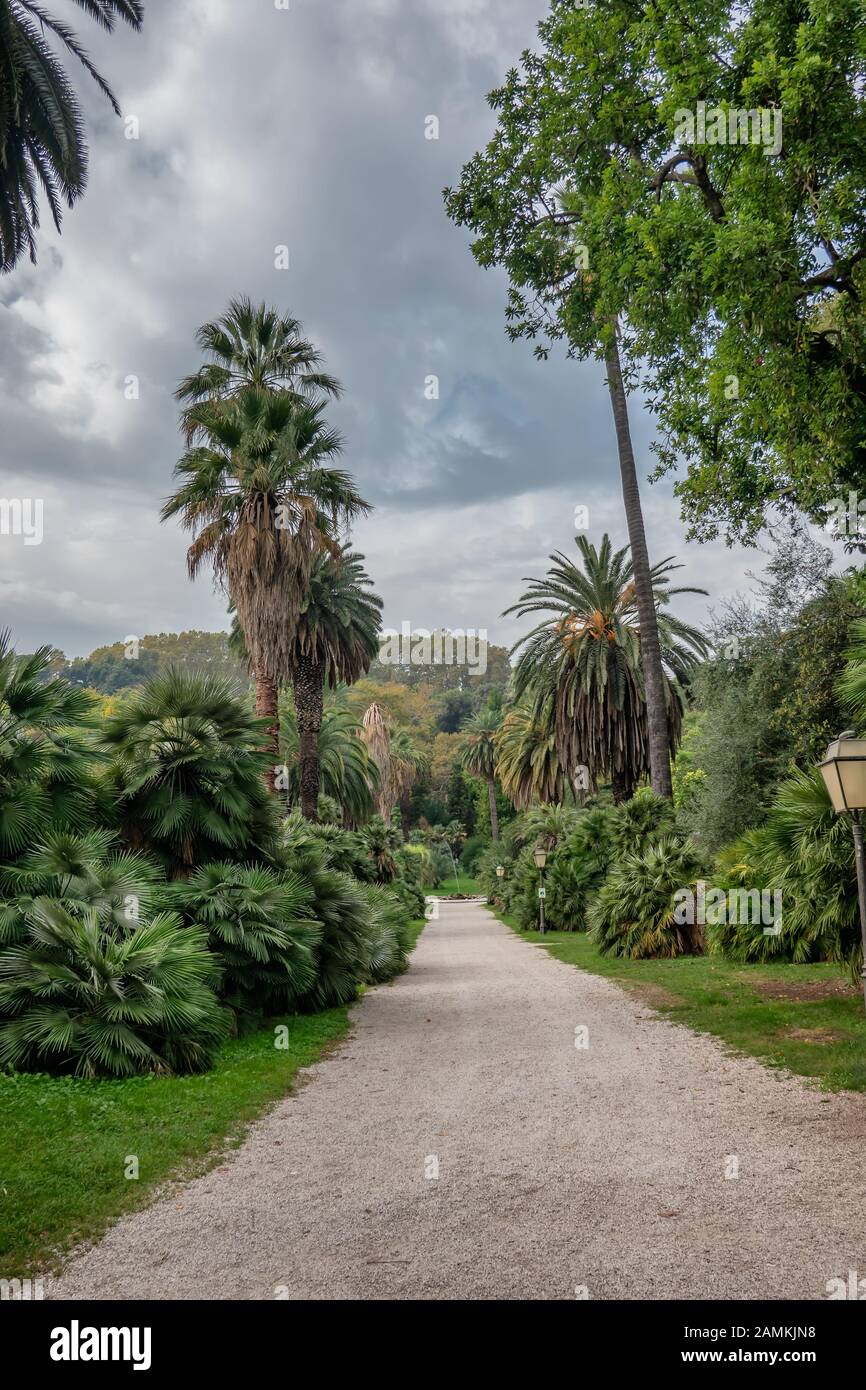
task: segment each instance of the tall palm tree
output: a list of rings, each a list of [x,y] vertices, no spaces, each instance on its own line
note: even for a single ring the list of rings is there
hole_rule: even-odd
[[[295,631],[317,554],[325,550],[337,555],[339,527],[369,509],[346,472],[329,466],[343,448],[339,434],[325,426],[322,403],[301,404],[291,393],[249,388],[233,402],[204,401],[189,410],[190,430],[201,442],[191,444],[174,469],[180,485],[161,510],[162,521],[177,515],[195,537],[187,556],[191,579],[208,560],[236,608],[256,680],[256,713],[268,721],[268,746],[276,766],[279,751],[278,690],[291,679]]]
[[[321,775],[319,748],[325,686],[335,689],[340,684],[352,684],[367,672],[378,651],[382,601],[369,591],[373,583],[363,568],[364,556],[346,549],[335,555],[322,553],[315,558],[293,635],[289,660],[299,742],[301,811],[306,819],[316,820]]]
[[[362,725],[362,736],[371,761],[378,771],[378,784],[374,791],[377,813],[388,823],[395,806],[409,791],[420,773],[428,769],[429,763],[426,753],[418,748],[406,730],[398,728],[392,732],[392,719],[387,710],[373,702],[365,712]]]
[[[246,296],[230,300],[227,311],[218,319],[206,323],[197,330],[196,343],[208,359],[196,372],[182,380],[175,392],[175,398],[183,404],[182,425],[190,441],[198,429],[193,407],[203,402],[235,400],[247,391],[284,391],[298,402],[316,402],[325,397],[338,397],[341,393],[340,383],[332,376],[321,370],[322,356],[313,344],[305,339],[301,322],[262,303],[256,306]]]
[[[35,263],[40,191],[44,194],[57,230],[61,227],[63,202],[71,208],[84,191],[87,174],[87,150],[82,109],[69,80],[46,36],[51,35],[84,66],[119,116],[121,112],[115,97],[66,22],[51,15],[36,0],[0,0],[0,271],[11,271],[26,250]],[[144,8],[141,0],[74,0],[94,20],[111,33],[118,16],[136,30],[141,29]]]
[[[657,614],[656,588],[654,577],[658,567],[650,567],[644,522],[631,435],[626,392],[622,376],[619,351],[619,325],[615,320],[610,326],[605,356],[608,389],[614,419],[624,505],[632,559],[635,605],[639,624],[641,656],[647,716],[647,750],[652,789],[670,801],[672,793],[671,757],[677,745],[671,739],[668,688],[665,677],[661,635]]]
[[[549,615],[514,646],[521,651],[514,680],[517,696],[530,692],[543,707],[552,696],[557,750],[565,773],[572,778],[579,767],[586,767],[594,785],[600,774],[611,775],[615,801],[628,800],[641,777],[651,770],[648,706],[642,657],[641,622],[633,564],[627,546],[615,552],[606,534],[598,551],[584,536],[577,539],[579,563],[558,552],[550,557],[554,564],[544,579],[527,581],[532,586],[508,612],[522,616],[542,612]],[[669,558],[651,568],[655,616],[663,665],[667,744],[675,749],[680,739],[684,698],[680,682],[687,678],[697,661],[708,654],[708,643],[699,631],[662,610],[674,595],[704,590],[669,587],[669,573],[677,567]]]
[[[482,778],[487,786],[491,833],[491,837],[494,842],[499,840],[499,830],[496,800],[496,735],[501,726],[501,716],[488,709],[481,709],[465,726],[466,741],[460,759],[462,767],[471,775]]]

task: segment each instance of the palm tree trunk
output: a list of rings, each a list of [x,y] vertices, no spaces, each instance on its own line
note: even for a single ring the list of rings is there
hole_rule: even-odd
[[[652,788],[657,794],[672,799],[670,755],[664,681],[656,611],[641,503],[630,431],[626,394],[622,378],[617,338],[617,325],[614,320],[612,343],[606,354],[607,378],[616,431],[624,504],[628,529],[639,620],[642,663],[647,711],[648,737]]]
[[[255,707],[257,717],[268,720],[265,748],[271,758],[271,765],[266,771],[265,780],[269,790],[275,793],[277,788],[279,757],[279,731],[278,694],[276,682],[269,676],[255,672]]]
[[[309,821],[317,821],[320,783],[319,739],[322,721],[325,671],[322,663],[308,658],[300,660],[293,673],[293,686],[300,750],[300,767],[299,778],[302,816]]]
[[[497,807],[496,802],[495,777],[487,777],[489,810],[491,830],[491,838],[494,843],[499,840],[499,829]]]

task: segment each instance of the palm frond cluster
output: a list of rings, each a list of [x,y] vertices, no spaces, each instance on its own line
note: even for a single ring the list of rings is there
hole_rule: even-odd
[[[263,782],[262,722],[219,680],[171,671],[141,686],[113,717],[97,722],[93,697],[49,673],[47,650],[19,659],[3,637],[0,648],[0,1066],[91,1076],[205,1070],[228,1035],[274,1014],[350,1002],[361,984],[381,981],[404,968],[412,921],[424,913],[419,868],[404,856],[400,831],[374,818],[358,833],[301,822],[305,830],[285,835],[279,805]],[[334,778],[355,778],[359,812],[366,754],[361,739],[350,736],[357,763],[334,768]]]

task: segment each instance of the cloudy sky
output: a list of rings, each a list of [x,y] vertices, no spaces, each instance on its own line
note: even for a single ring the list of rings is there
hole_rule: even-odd
[[[572,545],[574,506],[589,506],[593,540],[606,529],[625,541],[612,423],[599,366],[535,361],[527,344],[510,344],[503,331],[504,279],[474,265],[466,234],[446,220],[440,192],[493,129],[485,94],[533,41],[544,0],[289,0],[150,0],[144,32],[103,36],[69,0],[52,0],[51,9],[73,21],[118,95],[127,122],[117,120],[76,71],[89,122],[91,171],[87,196],[66,218],[62,237],[44,228],[37,267],[24,264],[0,281],[0,375],[4,496],[44,500],[44,541],[38,547],[0,536],[1,617],[23,650],[47,641],[74,656],[130,634],[225,627],[225,603],[204,578],[191,585],[185,576],[185,535],[157,521],[180,449],[173,389],[179,377],[199,365],[193,330],[239,293],[270,301],[299,317],[346,389],[332,416],[347,438],[345,462],[377,510],[354,533],[385,603],[386,624],[487,628],[492,639],[512,642],[518,631],[498,614],[519,596],[522,576],[542,573],[550,549]],[[684,580],[709,588],[713,604],[740,587],[762,557],[717,545],[687,546],[669,486],[645,486],[645,505],[652,556],[676,553],[685,561]],[[649,471],[652,421],[634,404],[633,427],[644,474]],[[275,247],[288,246],[290,269],[275,269]],[[425,399],[425,380],[437,375],[440,399]],[[424,138],[430,115],[439,118],[439,140]],[[706,604],[691,599],[683,611],[698,618]],[[138,399],[128,399],[131,376],[139,382]]]

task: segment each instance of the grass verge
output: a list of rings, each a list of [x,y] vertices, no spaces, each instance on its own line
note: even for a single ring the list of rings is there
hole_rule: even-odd
[[[250,1123],[292,1090],[298,1070],[315,1062],[346,1035],[350,1022],[348,1007],[272,1020],[270,1027],[228,1043],[210,1073],[186,1077],[143,1076],[120,1081],[0,1073],[0,1278],[39,1277],[57,1266],[64,1252],[77,1242],[96,1239],[116,1218],[151,1201],[158,1186],[170,1179],[189,1179],[219,1162],[226,1148],[240,1144]],[[288,1026],[288,1047],[275,1047],[275,1027],[282,1022]],[[138,1179],[126,1177],[133,1155],[138,1161]],[[412,923],[416,942],[425,922]]]
[[[477,881],[461,874],[458,879],[453,877],[443,880],[441,885],[428,891],[433,895],[439,897],[444,897],[462,895],[479,896],[483,893]]]
[[[665,1017],[714,1036],[771,1067],[782,1067],[815,1081],[825,1090],[866,1091],[866,1018],[862,993],[850,986],[837,967],[829,964],[799,965],[746,965],[711,956],[652,961],[631,961],[602,956],[584,933],[547,932],[543,938],[536,932],[520,931],[514,920],[502,915],[501,919],[524,939],[543,948],[564,962],[615,981]]]

